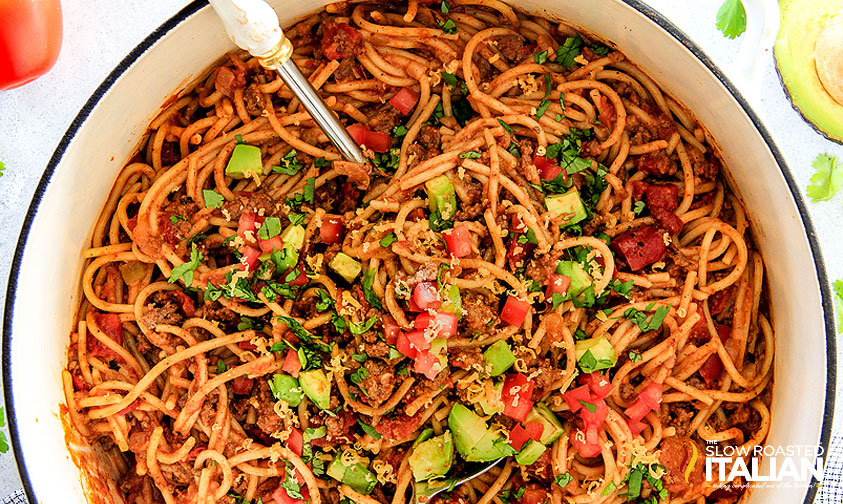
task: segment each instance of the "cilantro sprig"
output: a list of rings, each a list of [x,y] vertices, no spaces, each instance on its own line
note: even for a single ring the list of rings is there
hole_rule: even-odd
[[[733,39],[743,34],[746,29],[746,12],[743,4],[741,0],[725,0],[719,9],[716,16],[716,27],[728,38]]]
[[[195,244],[192,244],[192,247],[189,261],[173,268],[169,278],[169,283],[174,283],[180,279],[183,279],[186,287],[191,287],[193,280],[193,273],[199,266],[203,258],[202,253],[197,248]]]
[[[832,198],[843,186],[843,169],[836,156],[824,153],[817,156],[812,163],[812,167],[817,171],[812,176],[806,192],[813,202],[826,201]]]

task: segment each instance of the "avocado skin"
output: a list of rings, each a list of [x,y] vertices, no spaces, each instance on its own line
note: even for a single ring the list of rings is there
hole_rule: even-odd
[[[814,48],[820,33],[825,23],[834,13],[843,9],[843,0],[780,0],[781,22],[775,46],[776,69],[782,83],[786,89],[792,105],[819,133],[836,142],[843,143],[843,105],[835,101],[824,89],[815,69]]]

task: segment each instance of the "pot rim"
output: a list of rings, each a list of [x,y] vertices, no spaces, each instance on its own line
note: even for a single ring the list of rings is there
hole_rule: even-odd
[[[92,94],[70,125],[53,153],[37,186],[23,222],[12,262],[3,311],[2,346],[2,376],[9,431],[17,467],[27,498],[31,504],[39,504],[20,446],[11,376],[11,344],[13,316],[19,272],[30,230],[45,192],[70,143],[85,123],[89,115],[115,83],[145,52],[177,26],[208,5],[206,0],[193,0],[141,41],[108,75]],[[730,93],[753,124],[772,154],[795,202],[808,239],[820,289],[826,337],[826,380],[825,403],[819,442],[825,454],[829,448],[836,393],[837,359],[832,297],[825,265],[814,226],[795,179],[784,158],[767,129],[739,91],[707,54],[686,34],[663,15],[640,0],[619,0],[642,14],[688,49]],[[818,489],[818,485],[809,485],[802,504],[812,504]]]

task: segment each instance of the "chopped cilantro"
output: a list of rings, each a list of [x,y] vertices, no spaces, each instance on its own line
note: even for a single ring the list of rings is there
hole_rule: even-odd
[[[174,283],[181,278],[184,280],[186,287],[191,287],[193,280],[193,273],[201,263],[203,256],[201,252],[197,249],[195,244],[192,244],[192,247],[189,261],[173,268],[169,278],[169,283]]]
[[[397,241],[397,236],[392,232],[383,237],[379,242],[380,246],[385,248],[390,246]]]
[[[286,175],[295,175],[304,167],[297,157],[297,151],[294,148],[282,157],[281,161],[281,165],[273,167],[272,170],[275,173],[280,173]]]
[[[549,51],[545,50],[543,51],[535,54],[534,57],[534,61],[538,64],[543,64],[547,61],[548,57],[548,52]]]
[[[566,67],[573,67],[575,62],[575,58],[580,55],[584,44],[583,39],[578,35],[575,37],[567,37],[565,41],[557,50],[557,57],[556,59],[557,63]]]

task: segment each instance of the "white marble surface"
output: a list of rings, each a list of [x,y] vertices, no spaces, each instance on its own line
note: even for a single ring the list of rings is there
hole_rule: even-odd
[[[0,286],[6,285],[13,253],[26,210],[41,174],[57,144],[85,101],[111,70],[137,43],[186,4],[188,0],[64,0],[64,43],[57,65],[48,75],[21,89],[0,93],[0,159],[7,167],[0,181]],[[829,152],[843,159],[843,146],[825,140],[804,123],[790,105],[776,78],[771,52],[765,55],[765,72],[759,110],[793,172],[803,193],[812,173],[811,162],[818,153]],[[734,58],[741,41],[725,40],[715,28],[715,15],[720,0],[648,0],[650,4],[668,17],[703,48],[721,68],[726,68]],[[830,279],[843,278],[843,263],[836,254],[843,248],[843,193],[831,201],[808,205],[824,252]],[[0,454],[0,499],[20,487],[12,454]],[[838,415],[834,432],[843,434],[843,415]],[[0,305],[5,302],[5,286],[0,289]]]

